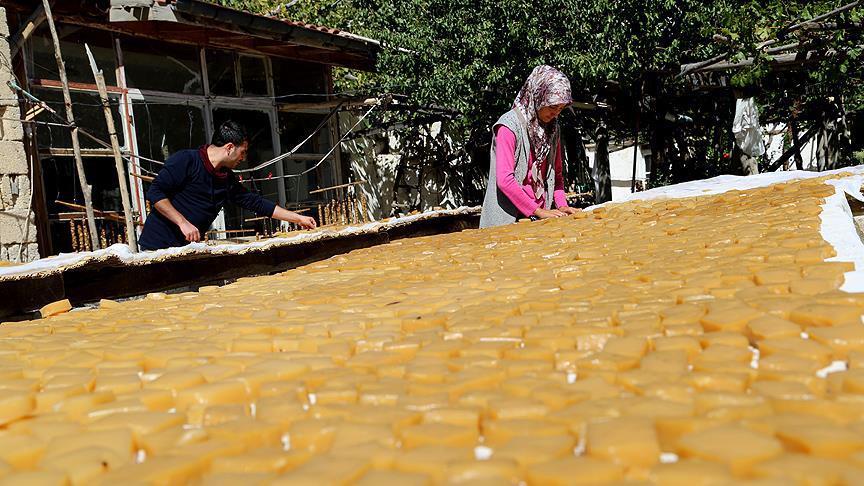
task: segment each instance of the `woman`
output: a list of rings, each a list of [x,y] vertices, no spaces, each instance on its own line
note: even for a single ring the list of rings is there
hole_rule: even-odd
[[[514,223],[519,217],[552,218],[574,213],[579,210],[568,207],[564,190],[559,129],[556,118],[572,101],[570,83],[565,75],[551,66],[541,65],[532,71],[518,95],[511,110],[502,116],[493,126],[494,136],[490,156],[490,170],[480,223],[481,228]]]

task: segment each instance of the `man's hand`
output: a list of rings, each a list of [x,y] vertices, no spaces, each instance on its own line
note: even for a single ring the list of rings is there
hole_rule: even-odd
[[[315,220],[311,217],[301,215],[292,211],[287,210],[277,205],[274,210],[271,218],[299,225],[300,226],[305,229],[313,229],[317,227]]]
[[[311,217],[306,216],[298,215],[298,219],[296,223],[300,226],[305,229],[315,229],[317,225],[315,220]]]
[[[198,228],[193,225],[179,212],[174,207],[168,198],[162,199],[154,203],[154,207],[165,217],[170,221],[178,226],[183,234],[186,241],[191,242],[197,242],[201,240],[201,236]]]
[[[196,242],[200,241],[200,234],[198,228],[187,221],[184,221],[179,224],[179,227],[185,238],[189,242]]]
[[[543,208],[539,208],[534,211],[533,215],[540,219],[544,219],[561,217],[565,215],[564,213],[558,210],[548,210]]]
[[[561,207],[557,208],[558,210],[566,215],[576,214],[582,211],[578,208],[574,208],[567,206],[563,206],[565,207]]]

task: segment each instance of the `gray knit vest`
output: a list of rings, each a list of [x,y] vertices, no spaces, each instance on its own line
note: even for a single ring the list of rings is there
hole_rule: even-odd
[[[523,216],[509,199],[498,187],[496,175],[496,140],[495,133],[498,126],[504,126],[511,130],[516,136],[515,167],[514,174],[517,181],[521,184],[525,180],[528,170],[530,143],[525,122],[523,116],[515,110],[511,110],[503,115],[493,126],[492,142],[490,152],[490,167],[480,221],[480,228],[497,226],[514,223],[518,218]],[[557,152],[558,138],[553,141],[548,158],[546,184],[545,209],[551,209],[553,202],[555,178],[555,159]]]

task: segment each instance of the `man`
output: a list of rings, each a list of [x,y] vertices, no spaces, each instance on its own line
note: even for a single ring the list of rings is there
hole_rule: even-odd
[[[144,251],[184,245],[190,242],[200,241],[226,202],[230,201],[261,216],[265,216],[293,223],[307,229],[316,228],[316,220],[284,209],[244,188],[231,170],[245,159],[248,147],[248,137],[244,128],[236,122],[228,121],[218,127],[212,138],[212,143],[197,149],[179,151],[169,158],[147,192],[147,198],[155,209],[148,217],[138,244]]]

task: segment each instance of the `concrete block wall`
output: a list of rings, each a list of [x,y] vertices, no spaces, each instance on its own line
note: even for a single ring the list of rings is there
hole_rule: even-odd
[[[0,260],[19,262],[28,262],[39,258],[36,229],[32,205],[30,169],[24,147],[24,134],[22,123],[15,121],[22,119],[16,93],[7,86],[6,81],[12,77],[11,66],[5,61],[11,58],[8,40],[10,31],[5,8],[0,7],[0,60],[0,110]]]

